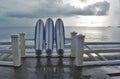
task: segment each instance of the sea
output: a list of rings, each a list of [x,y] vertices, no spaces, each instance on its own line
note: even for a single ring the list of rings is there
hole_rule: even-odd
[[[65,26],[65,36],[66,38],[70,38],[71,36],[71,32],[77,32],[77,34],[81,34],[85,35],[85,41],[88,42],[120,42],[120,34],[119,36],[120,32],[120,27],[110,26],[112,27],[108,26],[110,27],[87,27],[71,26]],[[9,27],[0,27],[0,42],[4,42],[12,40],[11,39],[11,35],[19,35],[19,33],[24,33],[26,34],[26,38],[34,38],[34,34],[35,28],[34,26],[14,26]]]

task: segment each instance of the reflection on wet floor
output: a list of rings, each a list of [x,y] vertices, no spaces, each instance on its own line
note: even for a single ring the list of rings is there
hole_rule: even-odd
[[[75,67],[74,63],[74,59],[68,58],[23,58],[22,61],[22,66],[18,68],[8,67],[0,67],[0,71],[1,71],[0,75],[0,79],[91,79],[87,76],[88,77],[82,76],[82,68]]]
[[[69,65],[65,66],[64,62],[63,64],[63,59],[61,58],[55,59],[58,61],[56,63],[52,63],[56,61],[51,59],[52,58],[48,58],[47,57],[46,62],[39,58],[37,58],[36,67],[36,73],[38,78],[45,79],[84,79],[82,78],[86,79],[90,79],[87,77],[86,78],[82,76],[82,69],[80,68],[75,67],[74,64],[74,60],[71,59],[69,62],[70,62]]]

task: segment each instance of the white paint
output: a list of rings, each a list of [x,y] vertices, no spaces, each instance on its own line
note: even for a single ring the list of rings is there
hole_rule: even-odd
[[[43,31],[44,25],[44,24],[42,20],[38,20],[37,23],[36,28],[37,26],[35,33],[36,31],[36,38],[35,39],[36,43],[35,47],[36,46],[35,50],[42,50],[43,48],[43,41],[44,43],[43,37],[44,29]]]
[[[64,42],[65,42],[64,37],[65,39],[64,34],[64,26],[62,20],[57,20],[55,24],[56,35],[56,39],[57,45],[56,43],[57,49],[56,47],[57,51],[59,49],[63,49],[63,51],[65,47]],[[60,24],[59,25],[59,23],[60,23]]]
[[[54,24],[52,19],[50,18],[48,19],[47,20],[45,26],[45,39],[46,37],[45,41],[46,45],[46,49],[51,49],[52,51],[53,47],[52,47],[54,43],[54,41],[53,43],[54,37],[54,33],[53,35],[54,29],[54,25],[52,24]],[[49,23],[50,21],[50,25]]]
[[[77,36],[76,43],[76,52],[75,65],[78,66],[82,66],[83,64],[83,59],[84,47],[84,36],[80,34],[80,35]]]
[[[25,57],[25,33],[20,33],[20,45],[21,53],[21,57]]]
[[[19,48],[19,42],[18,35],[12,35],[11,37],[12,43],[12,47],[13,59],[14,66],[18,66],[18,68],[21,64],[21,54]]]
[[[71,35],[72,40],[71,41],[71,57],[75,57],[75,52],[76,48],[75,44],[76,46],[76,38],[77,32],[72,32]]]

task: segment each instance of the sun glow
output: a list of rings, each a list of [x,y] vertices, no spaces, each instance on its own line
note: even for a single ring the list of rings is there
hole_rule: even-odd
[[[76,18],[76,22],[72,23],[76,25],[74,26],[80,26],[93,27],[102,27],[107,25],[105,24],[106,22],[106,17],[105,16],[95,16],[95,15],[93,16],[89,15],[91,16],[84,16],[80,15],[82,16],[79,15],[74,18],[75,20]],[[95,3],[100,2],[109,1],[107,0],[67,0],[64,2],[66,2],[72,6],[76,8],[80,8],[83,9],[89,6],[90,5],[97,4]],[[96,14],[97,15],[97,11],[98,13],[101,9],[96,7]]]
[[[80,26],[93,27],[97,27],[95,26],[100,27],[101,27],[105,25],[105,17],[103,16],[84,16],[86,17],[82,16],[78,16],[77,19],[76,26]]]

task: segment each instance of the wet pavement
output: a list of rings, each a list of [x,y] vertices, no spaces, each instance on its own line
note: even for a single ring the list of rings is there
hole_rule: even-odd
[[[72,58],[25,58],[23,59],[22,60],[22,66],[18,68],[10,67],[6,67],[0,66],[0,79],[112,79],[109,76],[104,73],[104,71],[103,71],[98,68],[84,67],[80,68],[82,67],[76,67],[74,64],[74,59]]]

